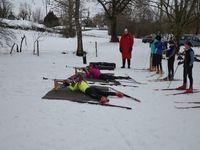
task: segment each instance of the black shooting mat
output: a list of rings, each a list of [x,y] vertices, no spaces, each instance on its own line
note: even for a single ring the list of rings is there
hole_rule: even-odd
[[[96,101],[98,100],[94,99],[79,91],[72,91],[70,90],[66,87],[62,88],[61,88],[57,90],[51,90],[46,94],[42,97],[42,99],[57,100],[66,100],[73,101],[77,102],[77,101],[81,102],[82,101],[83,103],[88,101]],[[96,88],[106,91],[110,90],[109,89],[108,87],[96,86],[95,86]]]

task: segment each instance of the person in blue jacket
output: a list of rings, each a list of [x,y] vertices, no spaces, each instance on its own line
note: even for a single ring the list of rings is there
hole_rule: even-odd
[[[156,38],[157,42],[155,43],[156,51],[156,59],[157,57],[156,62],[156,72],[157,74],[161,74],[162,75],[163,74],[162,63],[162,55],[164,48],[165,47],[163,42],[161,40],[161,36],[159,35],[158,34]]]

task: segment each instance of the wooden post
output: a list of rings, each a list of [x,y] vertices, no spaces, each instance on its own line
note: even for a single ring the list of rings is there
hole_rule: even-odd
[[[95,47],[96,53],[96,57],[98,57],[97,52],[97,42],[95,42]]]
[[[10,54],[12,54],[13,49],[15,45],[15,43],[14,43],[11,49]]]
[[[24,33],[24,35],[25,36],[21,37],[20,50],[19,52],[22,52],[22,46],[23,42],[26,37]]]
[[[36,41],[34,41],[34,44],[33,55],[35,55],[35,47]]]
[[[37,39],[37,56],[39,56],[39,41]]]
[[[18,45],[19,44],[14,43],[11,49],[10,53],[11,55],[16,44],[16,51],[19,52]]]

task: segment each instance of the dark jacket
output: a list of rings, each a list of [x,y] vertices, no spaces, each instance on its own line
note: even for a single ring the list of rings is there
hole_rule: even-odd
[[[175,57],[176,50],[176,46],[174,44],[173,46],[169,46],[169,49],[167,51],[166,56],[170,59]]]
[[[191,48],[185,51],[184,67],[192,67],[193,66],[194,58],[194,52],[192,48]]]

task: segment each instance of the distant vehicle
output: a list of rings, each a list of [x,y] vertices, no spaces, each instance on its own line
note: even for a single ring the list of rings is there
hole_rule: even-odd
[[[148,35],[146,36],[142,39],[143,44],[144,43],[150,43],[154,40],[153,39],[151,35]]]
[[[185,45],[183,44],[187,41],[190,41],[194,47],[199,47],[200,45],[200,36],[190,35],[191,34],[186,34],[182,36],[179,43],[181,44],[179,45]]]

